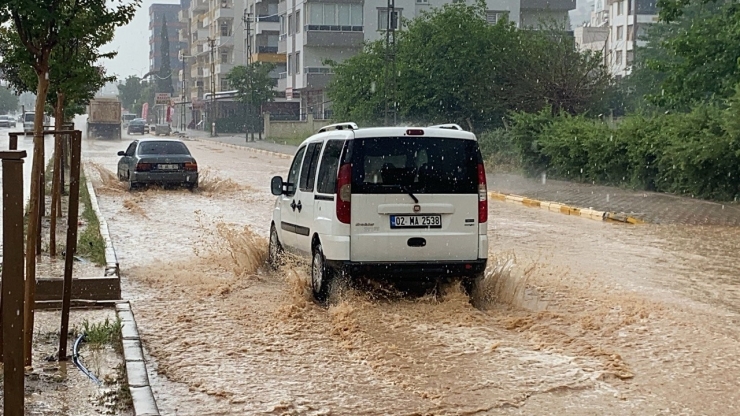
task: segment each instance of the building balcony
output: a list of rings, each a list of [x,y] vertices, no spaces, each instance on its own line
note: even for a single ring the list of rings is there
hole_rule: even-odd
[[[192,31],[192,38],[193,36],[192,42],[195,43],[199,43],[206,42],[209,36],[209,32],[208,29],[204,28],[200,28]]]
[[[315,89],[324,89],[328,84],[333,74],[332,68],[326,67],[305,67],[302,76],[302,83],[304,88]]]
[[[187,29],[183,29],[179,31],[179,34],[178,39],[180,42],[189,43],[189,33]]]
[[[520,5],[520,10],[556,11],[565,11],[574,10],[576,7],[576,0],[521,0]]]
[[[215,21],[222,19],[233,19],[234,17],[234,9],[230,7],[219,7],[214,10],[214,14],[213,19]]]
[[[279,75],[277,86],[277,90],[280,91],[285,91],[288,86],[290,81],[293,81],[287,76],[287,72],[281,72]]]
[[[233,47],[234,45],[234,41],[233,36],[230,35],[226,36],[220,35],[216,37],[216,45],[218,48],[227,47]]]
[[[190,68],[190,74],[191,78],[195,79],[200,78],[204,76],[204,68],[196,65],[192,65]]]
[[[220,63],[215,65],[215,74],[217,74],[222,77],[226,75],[233,69],[234,65],[233,63]]]
[[[209,10],[209,0],[192,0],[190,5],[190,9],[194,12],[199,13],[205,12]]]
[[[268,62],[278,64],[282,64],[286,63],[286,54],[282,53],[277,53],[277,49],[278,48],[274,48],[276,51],[274,52],[263,52],[259,51],[260,46],[257,53],[252,53],[252,62]]]
[[[178,21],[181,23],[186,24],[189,22],[190,16],[190,11],[187,9],[183,9],[185,10],[180,10],[178,13]]]
[[[268,31],[271,32],[279,32],[279,22],[277,19],[273,20],[271,16],[270,20],[264,19],[266,20],[260,19],[255,23],[255,33],[258,35]],[[273,16],[276,18],[279,16]]]
[[[334,26],[312,25],[305,25],[304,46],[315,47],[330,47],[334,48],[361,47],[364,41],[363,26]]]
[[[287,53],[287,38],[283,36],[279,39],[278,46],[278,53],[284,54]]]

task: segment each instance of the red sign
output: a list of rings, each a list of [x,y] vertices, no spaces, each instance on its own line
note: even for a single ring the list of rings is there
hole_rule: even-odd
[[[169,123],[173,122],[172,121],[172,107],[167,107],[166,120]]]
[[[142,107],[142,115],[141,115],[144,120],[147,120],[148,118],[148,103],[144,103]]]

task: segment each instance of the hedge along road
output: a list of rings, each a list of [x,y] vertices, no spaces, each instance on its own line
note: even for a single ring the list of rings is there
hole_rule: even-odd
[[[274,273],[262,270],[273,198],[269,193],[269,177],[285,174],[290,161],[209,143],[187,142],[204,172],[200,192],[151,189],[130,194],[114,177],[118,150],[123,150],[131,137],[120,142],[86,141],[83,156],[92,177],[96,167],[101,177],[94,179],[102,211],[107,218],[121,263],[124,297],[131,300],[149,360],[152,383],[162,414],[183,415],[220,414],[449,414],[454,413],[559,414],[696,413],[723,414],[740,399],[735,383],[740,375],[740,294],[735,273],[740,267],[734,248],[738,239],[737,228],[645,225],[634,227],[592,221],[501,203],[490,203],[491,258],[503,265],[487,277],[487,297],[475,309],[453,286],[442,297],[396,297],[380,291],[347,290],[327,310],[310,302],[307,292],[307,265],[293,263]]]

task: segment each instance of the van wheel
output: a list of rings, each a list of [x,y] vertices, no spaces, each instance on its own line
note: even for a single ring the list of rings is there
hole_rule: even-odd
[[[277,269],[280,265],[281,257],[283,253],[283,248],[279,240],[274,224],[271,227],[269,243],[268,250],[268,257],[267,261],[269,266],[273,269]]]
[[[473,301],[477,293],[481,283],[484,277],[484,271],[473,276],[467,277],[462,280],[461,284],[464,291]]]
[[[331,272],[325,263],[325,259],[321,245],[319,243],[314,249],[311,270],[311,279],[313,296],[317,302],[322,303],[327,301],[329,294],[329,289],[332,278]]]

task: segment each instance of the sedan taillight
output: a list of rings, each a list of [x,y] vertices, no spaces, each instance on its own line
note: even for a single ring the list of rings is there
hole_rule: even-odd
[[[193,161],[194,162],[186,162],[184,165],[184,170],[189,171],[197,171],[197,162]]]
[[[152,168],[152,164],[148,163],[144,163],[138,162],[140,163],[137,163],[135,170],[140,172],[143,171],[150,171]]]

